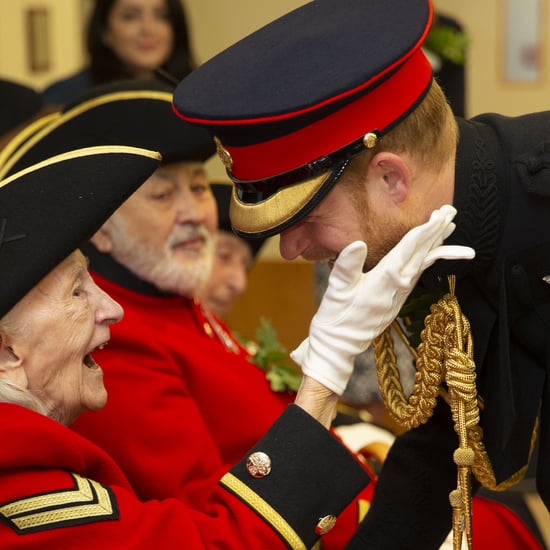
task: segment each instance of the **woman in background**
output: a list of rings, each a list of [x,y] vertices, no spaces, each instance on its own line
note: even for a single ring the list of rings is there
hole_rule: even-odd
[[[87,66],[75,74],[51,84],[42,93],[44,103],[62,105],[70,101],[92,86],[122,79],[141,78],[153,78],[156,70],[177,82],[194,68],[195,64],[191,50],[186,15],[180,0],[97,0],[89,20],[86,35],[86,44],[89,61]]]

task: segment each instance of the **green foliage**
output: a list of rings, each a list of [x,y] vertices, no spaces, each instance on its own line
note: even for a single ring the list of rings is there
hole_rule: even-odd
[[[288,391],[297,391],[301,381],[302,375],[299,369],[290,359],[287,350],[282,346],[278,340],[277,334],[270,321],[262,317],[260,321],[260,327],[256,330],[257,346],[257,352],[249,359],[264,371],[273,391],[279,392]]]
[[[468,45],[468,38],[466,34],[454,28],[447,26],[439,26],[435,25],[430,31],[424,43],[424,47],[438,55],[443,59],[451,62],[457,65],[464,65],[466,58],[466,53]]]

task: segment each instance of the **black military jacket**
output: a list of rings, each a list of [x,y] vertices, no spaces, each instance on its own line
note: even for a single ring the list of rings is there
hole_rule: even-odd
[[[530,444],[536,417],[540,413],[540,423],[537,489],[550,509],[550,382],[550,276],[550,222],[550,111],[511,118],[493,114],[482,115],[470,120],[459,119],[460,137],[456,160],[454,204],[457,209],[456,230],[445,243],[469,245],[476,250],[476,259],[466,262],[439,261],[424,274],[419,284],[428,289],[447,284],[447,274],[457,274],[456,292],[460,305],[471,323],[479,393],[485,402],[481,420],[485,444],[498,482],[505,480],[527,463]],[[456,484],[456,469],[451,456],[458,443],[448,406],[440,401],[433,416],[426,424],[399,437],[385,463],[372,506],[358,534],[347,548],[392,548],[423,549],[438,548],[450,528],[451,515],[448,494]]]

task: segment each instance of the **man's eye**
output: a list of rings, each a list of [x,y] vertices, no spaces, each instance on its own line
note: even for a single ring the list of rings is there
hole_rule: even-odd
[[[209,187],[207,185],[203,184],[193,184],[191,188],[194,193],[201,194],[206,192],[209,191]]]
[[[173,191],[164,191],[162,192],[158,192],[151,195],[152,199],[156,201],[163,201],[171,199],[173,195]]]
[[[219,252],[218,251],[217,256],[220,261],[227,262],[229,262],[232,258],[232,257],[231,253],[223,252]]]

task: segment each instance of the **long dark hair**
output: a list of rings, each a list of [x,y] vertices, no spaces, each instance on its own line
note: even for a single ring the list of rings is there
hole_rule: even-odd
[[[116,0],[96,0],[87,28],[86,39],[87,50],[89,58],[89,65],[93,84],[101,84],[115,80],[133,77],[112,50],[103,43],[102,36],[106,29],[109,14]],[[191,72],[196,66],[191,50],[187,18],[181,0],[165,0],[168,13],[168,18],[173,30],[174,42],[173,50],[169,58],[162,68],[178,81]]]

